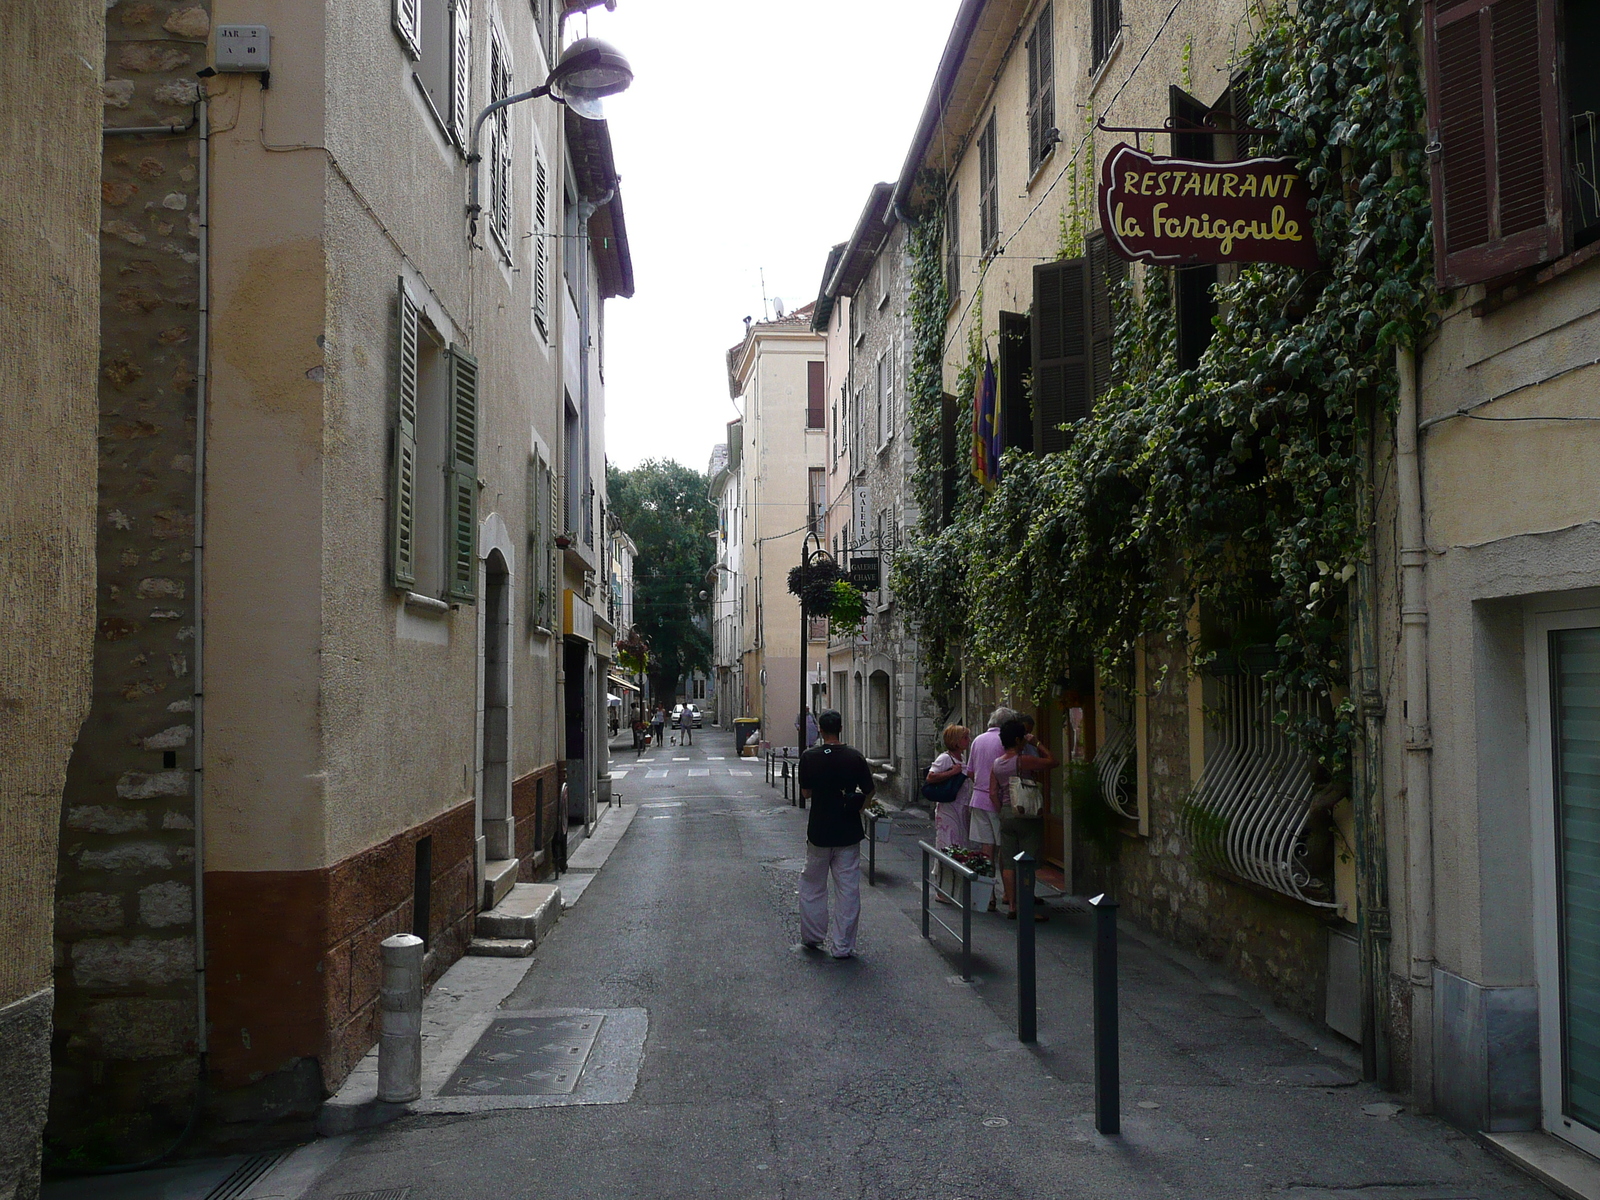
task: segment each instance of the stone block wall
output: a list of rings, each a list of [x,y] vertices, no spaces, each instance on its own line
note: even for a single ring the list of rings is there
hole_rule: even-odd
[[[197,128],[175,135],[105,137],[101,184],[101,315],[97,604],[92,708],[72,755],[62,809],[56,899],[56,1028],[50,1138],[56,1152],[96,1161],[125,1161],[162,1148],[185,1126],[197,1084],[194,916],[193,706],[195,450],[199,320],[199,145]],[[104,103],[107,128],[191,122],[210,21],[201,4],[120,1],[107,14]]]
[[[1188,666],[1182,647],[1156,646],[1147,655],[1148,707],[1149,836],[1122,835],[1115,862],[1080,840],[1075,846],[1077,890],[1084,895],[1107,889],[1121,904],[1121,916],[1181,947],[1223,965],[1271,996],[1276,1002],[1317,1022],[1322,1019],[1326,973],[1325,920],[1308,906],[1203,869],[1193,858],[1180,824],[1181,807],[1190,790]]]

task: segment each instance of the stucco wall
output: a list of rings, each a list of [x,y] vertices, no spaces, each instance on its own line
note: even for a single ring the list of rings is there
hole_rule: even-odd
[[[52,911],[58,821],[69,752],[88,707],[94,606],[95,388],[99,319],[98,205],[101,64],[104,30],[102,6],[47,0],[9,26],[0,58],[0,157],[11,166],[0,180],[0,284],[9,328],[0,350],[0,394],[7,396],[0,427],[0,620],[0,884],[0,938],[9,950],[0,963],[0,1193],[27,1200],[38,1193],[39,1140],[48,1092]]]

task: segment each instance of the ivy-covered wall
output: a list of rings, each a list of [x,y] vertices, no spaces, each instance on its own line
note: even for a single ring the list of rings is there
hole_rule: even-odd
[[[1317,1012],[1325,956],[1316,912],[1203,872],[1192,863],[1177,815],[1189,790],[1187,680],[1228,642],[1192,637],[1197,613],[1236,629],[1252,614],[1247,642],[1266,652],[1279,718],[1313,757],[1319,789],[1346,791],[1356,728],[1348,695],[1350,586],[1371,542],[1356,485],[1365,446],[1395,404],[1394,348],[1420,339],[1433,324],[1432,246],[1418,46],[1400,0],[1306,0],[1294,6],[1251,5],[1237,22],[1226,13],[1189,14],[1162,34],[1149,68],[1126,79],[1114,118],[1163,107],[1174,83],[1211,101],[1227,86],[1241,136],[1236,153],[1292,157],[1308,182],[1320,270],[1247,263],[1223,272],[1214,337],[1197,366],[1184,370],[1176,355],[1170,272],[1135,267],[1117,298],[1116,382],[1058,455],[1006,455],[999,486],[986,494],[963,477],[954,511],[914,530],[896,565],[895,589],[914,617],[933,687],[954,692],[963,673],[1007,680],[1013,697],[1043,700],[1088,660],[1105,672],[1126,669],[1137,645],[1175,644],[1149,679],[1150,838],[1125,845],[1113,877],[1128,912],[1147,926],[1226,962],[1304,1012]],[[913,404],[921,495],[938,493],[937,396],[947,389],[969,409],[988,330],[965,316],[986,311],[972,279],[952,306],[942,273],[942,203],[948,174],[930,172],[917,188],[925,206],[912,236]],[[1076,252],[1083,230],[1081,182],[1119,136],[1066,129],[1055,201],[1061,254]],[[1233,51],[1214,73],[1191,50],[1232,38]],[[1094,111],[1094,95],[1060,99],[1059,112]],[[999,253],[1010,245],[1004,219]]]

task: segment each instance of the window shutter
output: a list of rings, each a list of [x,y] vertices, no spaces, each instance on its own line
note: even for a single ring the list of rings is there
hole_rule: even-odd
[[[455,0],[452,6],[451,25],[451,52],[450,92],[451,126],[460,144],[466,146],[469,133],[471,116],[468,112],[470,100],[471,30],[469,0]]]
[[[452,599],[470,602],[476,599],[476,545],[478,406],[478,365],[475,359],[457,346],[452,345],[449,354],[450,408],[449,433],[449,474],[447,526],[448,543],[447,592]]]
[[[511,135],[508,109],[500,109],[492,118],[490,199],[491,203],[490,226],[504,256],[509,259],[511,242],[511,176],[512,158]],[[489,99],[492,104],[511,95],[512,75],[508,50],[496,31],[490,31],[490,84]]]
[[[1047,3],[1042,10],[1027,44],[1029,92],[1028,121],[1029,168],[1030,172],[1042,162],[1049,148],[1045,141],[1045,135],[1055,124],[1053,74],[1053,19],[1051,5]]]
[[[1113,342],[1115,319],[1114,296],[1126,277],[1127,263],[1111,251],[1103,231],[1095,230],[1085,238],[1085,250],[1088,267],[1090,397],[1097,400],[1118,378],[1113,356]]]
[[[1487,280],[1559,257],[1566,249],[1562,180],[1561,118],[1558,92],[1555,0],[1436,0],[1429,6],[1427,55],[1431,174],[1437,277],[1443,286],[1461,286]]]
[[[549,333],[548,298],[548,170],[541,153],[535,149],[533,229],[535,238],[533,273],[533,292],[534,318],[540,333],[548,339]]]
[[[398,324],[397,415],[390,503],[391,514],[390,583],[397,589],[410,590],[416,583],[416,476],[418,461],[416,434],[418,395],[418,359],[419,309],[410,296],[402,278],[398,287]]]
[[[420,26],[420,8],[421,0],[393,0],[392,20],[394,28],[412,61],[420,59],[421,51],[419,34]]]
[[[812,361],[807,363],[808,371],[808,392],[807,429],[820,429],[824,427],[825,393],[825,363],[821,361]]]
[[[945,231],[947,302],[953,303],[960,293],[959,202],[959,189],[957,185],[951,185],[946,203]]]
[[[1059,427],[1086,418],[1093,404],[1087,351],[1088,334],[1087,273],[1085,259],[1077,258],[1034,266],[1034,305],[1032,327],[1034,446],[1038,454],[1064,450],[1068,438]]]

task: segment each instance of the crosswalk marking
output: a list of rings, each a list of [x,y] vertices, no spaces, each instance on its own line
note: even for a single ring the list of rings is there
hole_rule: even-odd
[[[667,777],[669,773],[667,769],[652,769],[647,772],[646,779],[663,779]]]
[[[689,778],[702,777],[708,777],[710,774],[710,770],[705,768],[699,769],[689,769],[688,774]]]

